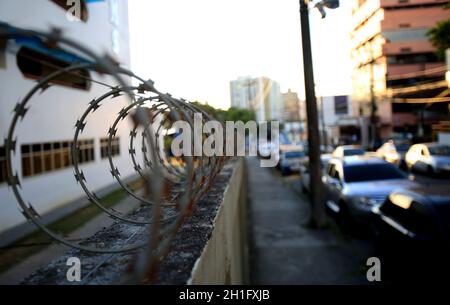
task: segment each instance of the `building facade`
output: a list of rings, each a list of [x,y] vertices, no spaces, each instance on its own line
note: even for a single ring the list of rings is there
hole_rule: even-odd
[[[352,11],[352,31],[351,35],[353,71],[353,92],[352,99],[359,104],[359,110],[362,117],[362,134],[369,134],[369,126],[375,121],[376,127],[376,138],[386,138],[393,132],[406,132],[421,133],[416,127],[419,121],[423,122],[423,107],[416,99],[414,107],[410,99],[421,98],[433,98],[439,95],[443,90],[442,82],[445,76],[444,63],[436,57],[434,48],[427,37],[427,31],[440,21],[450,18],[450,10],[445,10],[444,5],[450,1],[432,0],[353,0]],[[430,116],[434,110],[434,106],[427,109],[425,116]],[[363,137],[363,144],[368,145],[369,138]],[[376,116],[371,117],[373,109]],[[438,109],[444,105],[437,105]]]
[[[17,171],[25,200],[31,201],[41,215],[63,208],[68,203],[85,196],[83,191],[74,178],[70,155],[70,148],[74,135],[74,124],[86,109],[90,101],[108,91],[104,86],[92,82],[84,87],[71,86],[55,84],[45,91],[32,97],[29,112],[17,128],[17,149],[12,161],[14,167]],[[122,0],[83,1],[82,22],[71,21],[63,7],[65,1],[33,0],[0,1],[0,21],[18,27],[49,31],[50,26],[62,29],[65,35],[100,54],[108,53],[124,67],[130,67],[128,21],[128,3]],[[52,60],[50,57],[29,49],[13,40],[3,41],[4,47],[1,51],[0,72],[0,134],[3,139],[7,134],[15,105],[33,86],[39,78],[38,71],[45,71],[45,63]],[[80,139],[80,165],[86,177],[89,189],[95,191],[113,184],[114,180],[109,172],[109,164],[105,153],[108,130],[119,112],[128,102],[120,97],[115,102],[100,108],[89,119]],[[4,142],[0,141],[0,201],[2,208],[0,215],[0,232],[15,228],[26,221],[17,208],[16,200],[6,183],[6,168]],[[128,153],[130,123],[124,123],[116,135],[117,140],[113,144],[114,159],[124,178],[134,173]],[[92,71],[91,78],[100,79],[107,84],[111,79]],[[36,57],[41,58],[41,62],[33,61]],[[30,71],[30,67],[37,67],[36,71]]]
[[[351,96],[345,95],[340,96],[328,96],[318,97],[320,131],[326,145],[335,145],[342,144],[359,143],[361,139],[359,111],[357,103],[353,103]]]
[[[257,121],[262,121],[277,120],[281,121],[284,115],[283,110],[283,100],[280,89],[279,83],[266,77],[260,77],[256,78],[248,77],[241,77],[230,82],[230,88],[231,106],[236,108],[249,109],[253,110],[255,113]]]
[[[287,122],[298,122],[306,120],[306,114],[305,103],[302,103],[299,98],[297,92],[292,92],[290,88],[287,92],[282,94],[283,98],[284,112],[284,120]]]

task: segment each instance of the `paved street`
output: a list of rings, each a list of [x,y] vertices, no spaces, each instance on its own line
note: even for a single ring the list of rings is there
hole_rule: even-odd
[[[252,284],[368,284],[366,277],[366,260],[373,255],[373,248],[369,242],[361,240],[350,240],[342,235],[336,227],[332,225],[329,229],[319,230],[308,228],[310,209],[309,203],[306,197],[292,189],[289,185],[293,181],[298,181],[294,176],[287,178],[282,177],[274,168],[260,168],[257,158],[247,158],[247,166],[249,186],[250,211],[250,230],[251,234],[250,243],[251,278]]]

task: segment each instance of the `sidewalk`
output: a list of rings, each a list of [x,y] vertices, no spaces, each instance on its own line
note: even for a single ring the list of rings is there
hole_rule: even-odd
[[[246,158],[249,193],[250,258],[251,284],[368,284],[366,277],[366,260],[373,255],[370,243],[360,240],[347,240],[335,229],[315,230],[307,227],[310,213],[310,207],[307,197],[297,193],[284,182],[282,177],[272,168],[260,168],[258,158]]]

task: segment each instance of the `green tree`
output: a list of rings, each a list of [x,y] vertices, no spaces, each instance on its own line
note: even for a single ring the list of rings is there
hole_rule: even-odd
[[[213,107],[207,104],[204,104],[196,101],[192,103],[207,113],[211,115],[216,119],[223,122],[228,121],[242,121],[245,123],[252,120],[255,120],[255,113],[251,110],[232,107],[227,110],[219,109]]]
[[[441,21],[436,24],[436,26],[430,29],[427,34],[431,42],[437,49],[436,54],[440,60],[445,60],[445,53],[446,49],[450,48],[450,19],[446,19],[448,20]],[[447,4],[445,8],[450,10],[450,4]]]
[[[255,120],[255,115],[253,111],[247,109],[243,109],[232,107],[225,111],[224,121],[241,121],[245,123],[249,121]]]
[[[213,107],[206,103],[202,103],[198,101],[195,101],[191,103],[214,117],[216,117],[219,110]]]

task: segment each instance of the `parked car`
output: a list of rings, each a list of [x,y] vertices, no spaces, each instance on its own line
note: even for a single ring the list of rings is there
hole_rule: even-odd
[[[386,241],[405,242],[414,244],[421,247],[440,246],[450,249],[450,189],[446,189],[441,186],[417,186],[417,187],[395,191],[390,194],[382,205],[373,208],[375,228],[377,232],[377,236]]]
[[[290,173],[299,171],[301,166],[302,158],[305,157],[305,153],[302,148],[297,147],[289,148],[284,148],[283,146],[282,150],[280,147],[280,159],[278,165],[278,166],[280,170],[283,175],[286,175]]]
[[[300,169],[300,179],[302,192],[305,193],[309,192],[310,186],[309,164],[308,158],[307,157],[302,160],[302,161]],[[332,155],[330,154],[325,154],[321,155],[321,162],[322,170],[326,169],[328,165],[328,162],[332,159]]]
[[[376,152],[377,156],[381,158],[402,168],[406,168],[405,157],[406,153],[410,147],[410,144],[406,142],[398,142],[391,140],[382,145]]]
[[[395,276],[399,276],[402,282],[410,277],[417,279],[423,277],[436,280],[440,273],[445,280],[450,270],[448,260],[450,253],[450,189],[446,189],[441,186],[419,186],[414,188],[396,191],[390,194],[381,206],[373,208],[373,226],[377,256],[381,257],[382,261],[396,271]],[[431,277],[425,275],[431,272]]]
[[[339,146],[334,150],[332,154],[334,158],[341,158],[349,156],[362,155],[363,155],[367,152],[359,146],[357,145],[342,145],[344,146]]]
[[[446,172],[449,173],[450,171],[450,146],[448,145],[437,143],[425,143],[421,144],[416,144],[411,147],[406,154],[405,159],[406,164],[409,169],[427,173],[432,174],[437,174]]]
[[[333,146],[329,145],[320,145],[321,153],[326,154],[332,153],[334,150]]]
[[[333,152],[334,151],[334,147],[330,145],[320,145],[320,150],[322,154],[328,154]],[[309,149],[308,143],[307,141],[304,145],[304,149],[307,153]]]
[[[387,196],[396,189],[401,188],[413,187],[417,185],[394,165],[382,159],[364,156],[354,156],[341,159],[334,159],[330,160],[327,170],[323,178],[326,192],[326,205],[329,211],[332,215],[336,216],[338,221],[347,228],[358,227],[364,227],[372,212],[372,208],[383,203]]]

